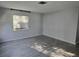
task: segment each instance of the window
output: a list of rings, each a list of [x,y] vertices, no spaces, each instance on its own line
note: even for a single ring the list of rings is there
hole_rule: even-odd
[[[25,16],[13,15],[13,31],[15,31],[23,29],[28,29],[29,28],[28,25],[29,20],[28,16]]]

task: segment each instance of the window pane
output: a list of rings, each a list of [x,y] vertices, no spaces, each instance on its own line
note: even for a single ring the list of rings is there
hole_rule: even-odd
[[[19,29],[28,29],[28,24],[29,20],[28,16],[25,16],[13,15],[13,30],[16,31]]]

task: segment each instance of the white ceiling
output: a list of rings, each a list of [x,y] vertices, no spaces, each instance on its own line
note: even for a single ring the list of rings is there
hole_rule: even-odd
[[[11,8],[25,10],[35,12],[44,13],[53,12],[64,9],[67,8],[65,9],[75,7],[79,7],[79,1],[47,1],[46,0],[47,4],[43,5],[38,4],[39,1],[0,1],[0,6],[2,7]]]

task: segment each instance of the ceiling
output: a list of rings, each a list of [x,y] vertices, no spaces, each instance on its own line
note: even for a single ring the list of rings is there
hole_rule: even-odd
[[[0,5],[1,7],[12,8],[17,9],[30,11],[35,12],[42,13],[46,13],[58,11],[64,9],[75,7],[79,7],[79,1],[47,1],[46,0],[47,4],[43,5],[38,4],[39,1],[0,1]]]

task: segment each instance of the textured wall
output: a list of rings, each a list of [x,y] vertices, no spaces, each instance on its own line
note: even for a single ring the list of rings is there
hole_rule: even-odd
[[[34,36],[41,35],[42,34],[40,29],[41,27],[40,23],[41,24],[40,14],[36,13],[31,13],[29,14],[24,12],[20,12],[16,11],[18,12],[9,10],[8,9],[0,8],[0,42],[4,42],[14,40],[25,38],[31,37]],[[29,27],[30,25],[29,30],[23,30],[14,32],[12,27],[13,23],[12,25],[13,21],[12,23],[13,20],[12,17],[14,17],[12,16],[16,14],[17,15],[22,15],[29,16]]]
[[[44,15],[44,19],[43,28],[43,34],[57,39],[68,42],[74,44],[75,44],[76,36],[77,23],[78,17],[78,8],[73,8],[69,9],[58,12],[47,14]]]

